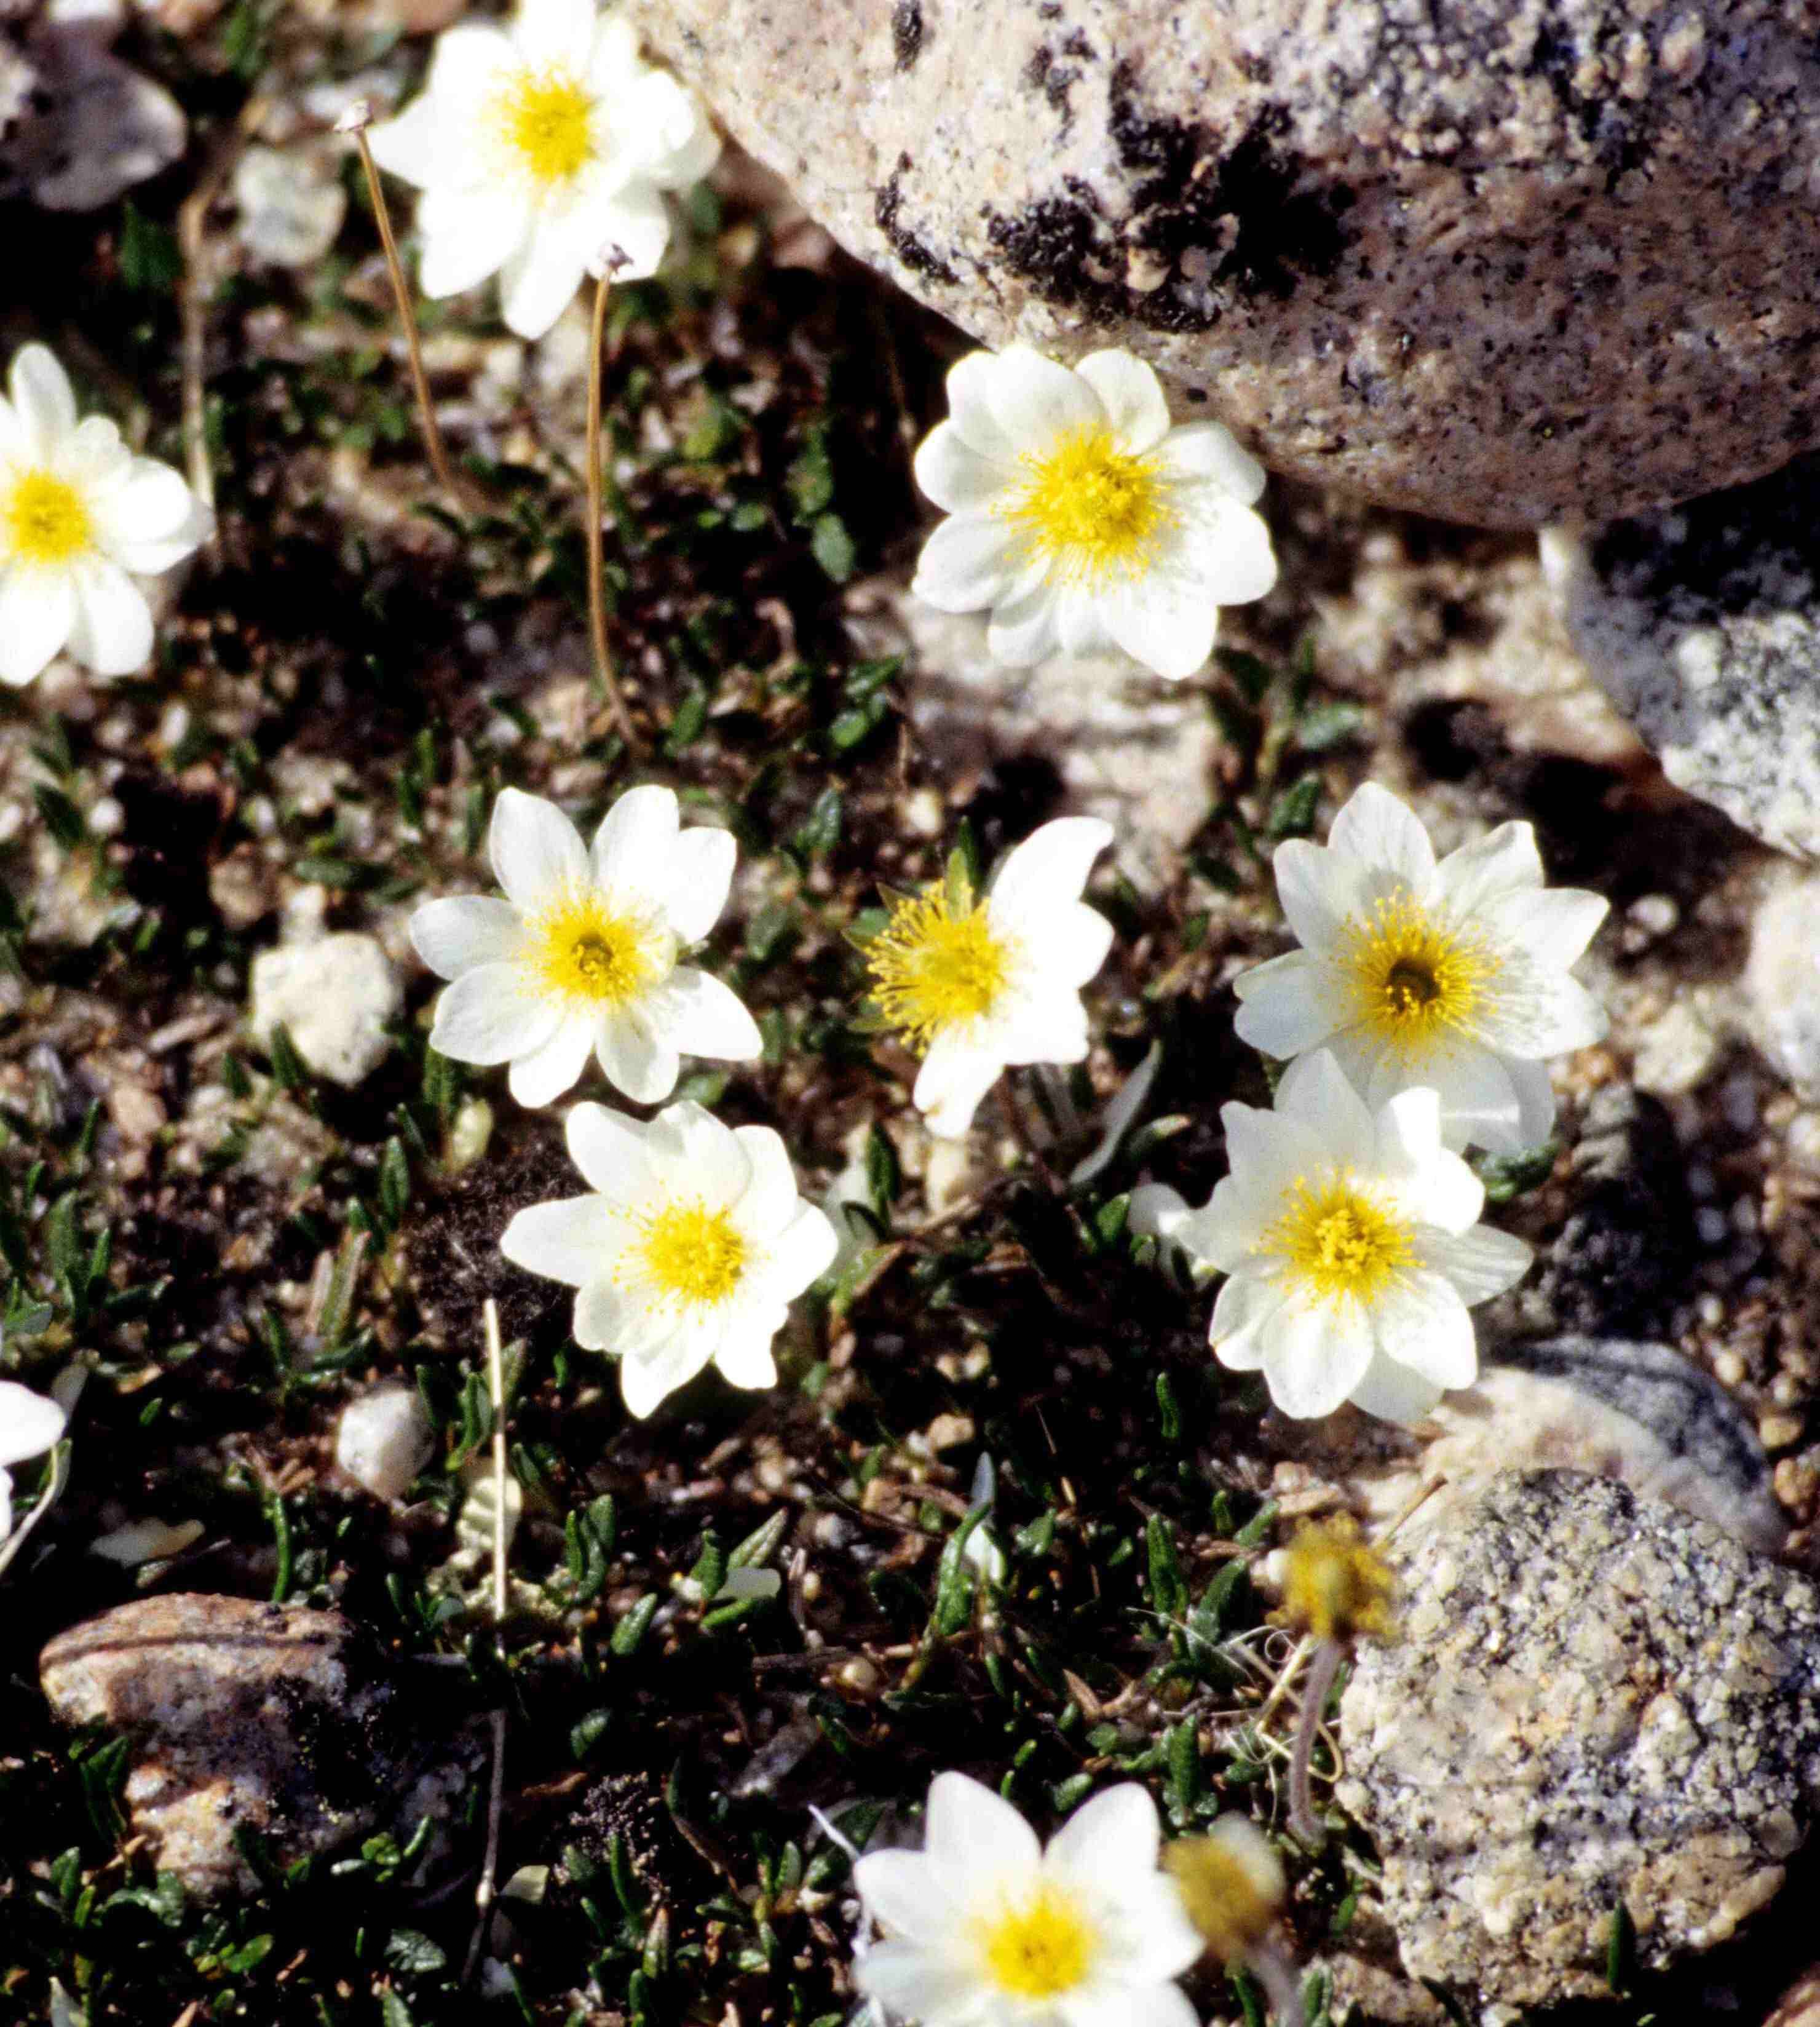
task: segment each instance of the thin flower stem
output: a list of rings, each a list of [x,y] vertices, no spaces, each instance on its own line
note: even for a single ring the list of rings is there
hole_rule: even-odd
[[[354,102],[336,123],[338,130],[351,134],[358,149],[406,343],[408,367],[428,458],[438,482],[456,513],[466,512],[467,497],[451,464],[436,417],[425,372],[412,293],[402,264],[377,167],[365,132],[371,119],[371,109],[364,100]]]
[[[1305,2015],[1294,1967],[1277,1944],[1267,1940],[1253,1951],[1246,1966],[1264,1988],[1267,1997],[1280,2027],[1305,2027]]]
[[[586,568],[591,644],[596,674],[622,737],[633,754],[643,751],[617,678],[607,644],[604,580],[604,477],[603,460],[602,422],[605,319],[614,264],[608,261],[596,281],[592,320],[586,411]]]
[[[1316,1850],[1325,1841],[1325,1830],[1312,1811],[1311,1776],[1313,1747],[1321,1725],[1323,1714],[1344,1655],[1344,1645],[1338,1640],[1324,1640],[1315,1649],[1303,1688],[1301,1704],[1290,1777],[1290,1827],[1299,1841]]]
[[[484,1305],[484,1319],[493,1426],[492,1442],[494,1483],[493,1577],[496,1659],[503,1674],[505,1660],[502,1630],[508,1608],[507,1532],[508,1468],[503,1358],[497,1303],[490,1298]],[[472,1977],[482,1951],[495,1889],[504,1798],[504,1760],[508,1715],[503,1705],[491,1712],[492,1763],[487,1834],[484,1859],[475,1893],[477,1920],[463,1970],[464,1980]]]

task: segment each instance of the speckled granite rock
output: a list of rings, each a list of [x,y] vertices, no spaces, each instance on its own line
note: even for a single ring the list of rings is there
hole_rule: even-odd
[[[1405,507],[1490,526],[1534,526],[1567,514],[1600,519],[1752,478],[1820,441],[1810,355],[1820,322],[1820,51],[1808,9],[1773,0],[629,0],[633,14],[733,130],[844,242],[988,344],[1019,336],[1070,356],[1111,340],[1155,360],[1187,402],[1207,401],[1274,467]]]
[[[339,1613],[212,1595],[173,1593],[131,1602],[63,1633],[45,1649],[39,1662],[43,1691],[59,1719],[70,1726],[98,1724],[128,1736],[133,1755],[124,1795],[133,1831],[150,1839],[152,1860],[199,1898],[253,1890],[257,1882],[233,1841],[240,1826],[257,1831],[282,1863],[330,1851],[385,1826],[406,1837],[425,1815],[443,1819],[474,1778],[478,1751],[467,1741],[437,1741],[382,1671],[379,1659]]]
[[[1341,1706],[1347,1766],[1338,1798],[1375,1835],[1384,1863],[1383,1896],[1407,1970],[1500,2002],[1527,2005],[1608,1994],[1604,1966],[1612,1908],[1622,1896],[1636,1929],[1638,1962],[1656,1969],[1723,1940],[1775,1894],[1820,1803],[1820,1595],[1811,1582],[1668,1507],[1645,1501],[1609,1479],[1538,1471],[1495,1479],[1471,1508],[1412,1534],[1398,1558],[1405,1593],[1401,1641],[1366,1651]]]
[[[1820,458],[1806,457],[1769,478],[1663,515],[1618,521],[1585,545],[1554,534],[1544,538],[1544,559],[1565,605],[1568,626],[1593,675],[1659,756],[1668,778],[1773,846],[1807,857],[1820,856]]]
[[[1750,951],[1744,977],[1750,1025],[1775,1066],[1807,1098],[1820,1097],[1820,877],[1807,876],[1781,886],[1767,896],[1752,921]]]

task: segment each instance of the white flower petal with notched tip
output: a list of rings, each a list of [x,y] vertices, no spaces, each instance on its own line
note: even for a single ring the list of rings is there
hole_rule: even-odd
[[[1300,1057],[1280,1079],[1272,1112],[1232,1102],[1221,1109],[1231,1172],[1198,1212],[1155,1184],[1133,1194],[1132,1224],[1157,1231],[1203,1270],[1224,1272],[1209,1331],[1216,1357],[1231,1370],[1261,1371],[1275,1407],[1294,1418],[1321,1416],[1349,1400],[1367,1412],[1402,1422],[1420,1419],[1446,1390],[1473,1383],[1477,1353],[1469,1309],[1515,1284],[1529,1267],[1530,1249],[1514,1237],[1481,1225],[1484,1187],[1461,1157],[1443,1144],[1441,1103],[1433,1090],[1402,1091],[1371,1109],[1327,1050]]]
[[[1061,818],[1042,826],[1005,856],[983,897],[959,893],[944,880],[894,904],[884,929],[866,948],[874,1003],[884,1021],[924,1056],[912,1095],[932,1133],[945,1139],[965,1135],[983,1095],[1009,1065],[1078,1062],[1088,1054],[1087,1018],[1078,991],[1102,966],[1112,942],[1112,926],[1080,899],[1094,861],[1113,840],[1111,827],[1097,818]]]
[[[943,1773],[931,1785],[922,1850],[869,1852],[855,1864],[855,1881],[867,1914],[886,1934],[855,1958],[855,1984],[891,2014],[928,2027],[1190,2027],[1195,2016],[1175,1982],[1202,1951],[1173,1884],[1159,1869],[1160,1829],[1154,1803],[1137,1784],[1117,1785],[1086,1803],[1044,1848],[1019,1813],[991,1789],[958,1773]]]
[[[151,611],[138,578],[154,577],[189,556],[211,532],[212,518],[175,470],[130,452],[113,422],[95,416],[78,422],[73,392],[54,356],[42,345],[27,345],[14,357],[0,411],[0,681],[17,686],[31,681],[61,651],[103,678],[127,674],[146,665],[154,642]]]
[[[825,1271],[836,1254],[836,1235],[825,1215],[799,1198],[781,1139],[766,1127],[729,1128],[686,1101],[669,1107],[647,1125],[589,1102],[574,1106],[567,1124],[568,1149],[592,1192],[580,1198],[533,1205],[515,1216],[500,1242],[504,1255],[521,1268],[577,1288],[573,1329],[578,1344],[620,1358],[622,1391],[629,1412],[641,1418],[711,1363],[735,1386],[770,1386],[776,1377],[770,1346],[792,1301]]]
[[[432,298],[457,294],[498,274],[504,320],[521,337],[538,338],[552,326],[609,245],[622,257],[615,272],[626,280],[654,274],[667,246],[670,227],[663,193],[688,188],[711,168],[719,146],[698,102],[674,78],[640,60],[634,32],[618,13],[597,13],[593,0],[523,0],[505,31],[463,23],[440,36],[423,94],[393,120],[373,129],[369,144],[379,165],[420,188],[421,286]]]
[[[1252,602],[1270,591],[1277,572],[1267,527],[1252,508],[1264,487],[1264,471],[1217,422],[1172,427],[1162,389],[1153,369],[1122,350],[1096,352],[1071,370],[1021,345],[964,358],[948,375],[950,415],[919,447],[914,471],[922,491],[951,515],[927,539],[912,589],[944,612],[989,611],[988,644],[995,659],[1024,666],[1058,652],[1084,654],[1119,650],[1167,679],[1180,680],[1204,666],[1213,648],[1220,606]]]
[[[0,1543],[5,1542],[13,1530],[12,1480],[6,1466],[33,1458],[52,1449],[61,1438],[68,1417],[61,1405],[15,1382],[0,1379]]]
[[[1604,1014],[1567,969],[1582,955],[1607,911],[1603,897],[1581,890],[1546,888],[1531,825],[1508,822],[1438,862],[1423,825],[1394,795],[1367,782],[1336,816],[1325,847],[1294,840],[1279,846],[1274,860],[1279,902],[1302,948],[1257,966],[1237,978],[1239,1036],[1269,1055],[1289,1060],[1316,1047],[1330,1050],[1374,1108],[1402,1090],[1427,1087],[1439,1093],[1447,1145],[1510,1155],[1545,1140],[1553,1122],[1554,1102],[1542,1059],[1590,1044],[1605,1032]]]
[[[511,1094],[526,1106],[545,1106],[575,1084],[593,1053],[611,1083],[638,1102],[659,1103],[675,1088],[682,1053],[728,1061],[752,1061],[762,1050],[757,1025],[731,989],[706,973],[677,962],[679,951],[711,930],[729,892],[736,851],[729,833],[703,829],[680,833],[677,798],[668,788],[641,785],[622,796],[607,812],[589,849],[567,817],[552,803],[514,789],[502,790],[492,815],[489,853],[505,897],[455,896],[425,903],[411,917],[412,939],[426,966],[451,983],[440,999],[430,1040],[441,1053],[471,1064],[509,1063]]]

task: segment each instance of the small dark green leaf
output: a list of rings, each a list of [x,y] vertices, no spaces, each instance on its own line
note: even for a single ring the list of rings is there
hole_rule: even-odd
[[[129,289],[150,294],[169,294],[182,274],[183,264],[176,239],[164,227],[146,217],[129,198],[123,203],[119,257],[120,277]]]
[[[810,540],[811,553],[826,575],[836,583],[844,583],[852,576],[857,563],[857,548],[842,519],[832,511],[821,515],[814,522]]]

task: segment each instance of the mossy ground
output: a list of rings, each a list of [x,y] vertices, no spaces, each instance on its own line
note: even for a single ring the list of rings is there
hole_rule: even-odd
[[[0,2015],[43,2018],[53,1978],[102,2022],[725,2021],[830,2025],[852,2009],[847,1863],[812,1809],[855,1839],[958,1766],[1048,1822],[1106,1778],[1143,1778],[1179,1828],[1228,1807],[1276,1818],[1287,1726],[1255,1722],[1288,1643],[1264,1624],[1249,1568],[1279,1533],[1270,1495],[1283,1442],[1257,1388],[1210,1362],[1203,1303],[1159,1273],[1124,1231],[1124,1194],[1144,1174],[1204,1194],[1220,1170],[1217,1105],[1265,1098],[1263,1069],[1231,1036],[1230,969],[1274,946],[1268,844],[1316,825],[1364,766],[1369,714],[1324,689],[1305,593],[1242,617],[1206,696],[1229,740],[1202,833],[1161,892],[1100,879],[1120,940],[1092,995],[1095,1056],[1061,1088],[1023,1080],[988,1109],[973,1172],[932,1213],[902,1058],[858,1026],[862,968],[843,935],[879,889],[936,876],[962,827],[986,862],[1057,807],[1052,770],[985,770],[958,796],[918,750],[899,666],[856,654],[847,619],[857,585],[907,562],[923,526],[907,463],[961,341],[830,250],[779,265],[774,212],[738,173],[696,198],[674,274],[622,292],[611,320],[611,647],[653,751],[631,760],[589,670],[579,513],[578,390],[506,345],[484,297],[428,314],[432,367],[476,501],[452,515],[421,460],[364,199],[350,171],[349,221],[315,269],[252,268],[222,205],[210,218],[205,412],[222,536],[183,586],[150,675],[105,689],[57,681],[0,700],[0,782],[9,800],[0,1228],[8,1372],[41,1385],[73,1356],[89,1363],[68,1491],[6,1583],[0,1689]],[[711,953],[762,1021],[765,1061],[685,1086],[729,1119],[777,1126],[815,1194],[860,1150],[872,1221],[858,1263],[799,1308],[771,1394],[700,1381],[644,1425],[626,1420],[610,1371],[566,1342],[566,1304],[489,1250],[513,1207],[563,1190],[558,1125],[426,1050],[432,982],[417,968],[386,1061],[352,1094],[243,1038],[249,965],[291,910],[378,934],[397,954],[415,897],[485,884],[485,813],[504,784],[558,795],[585,825],[638,779],[660,780],[738,835],[745,872]],[[455,1875],[426,1885],[387,1839],[223,1909],[192,1906],[121,1833],[122,1748],[59,1733],[35,1685],[35,1655],[54,1632],[149,1586],[334,1603],[383,1643],[434,1725],[508,1710],[501,1874],[554,1867],[547,1897],[491,1932],[511,1986],[483,2001],[463,1984],[486,1797],[476,1789]],[[249,99],[382,62],[412,75],[422,52],[316,39],[286,13],[245,1],[187,42],[139,38],[196,124],[188,163],[96,216],[17,213],[0,349],[38,336],[158,455],[183,463],[179,206]],[[510,1460],[525,1497],[504,1670],[455,1524],[489,1433],[478,1304],[493,1293],[513,1339]],[[350,1394],[393,1375],[423,1390],[440,1446],[407,1512],[386,1511],[332,1471],[334,1419]],[[1296,1871],[1295,1943],[1310,1958],[1343,1937],[1372,1856],[1344,1829]],[[1106,1098],[1160,1039],[1162,1067],[1141,1129],[1087,1186],[1067,1182]],[[84,1553],[103,1528],[150,1516],[201,1523],[194,1545],[137,1575]],[[979,1455],[995,1460],[1006,1582],[987,1590],[960,1552]],[[712,1603],[729,1555],[780,1571],[775,1601]],[[1194,1989],[1209,2018],[1256,2017],[1257,1996],[1205,1974]]]

